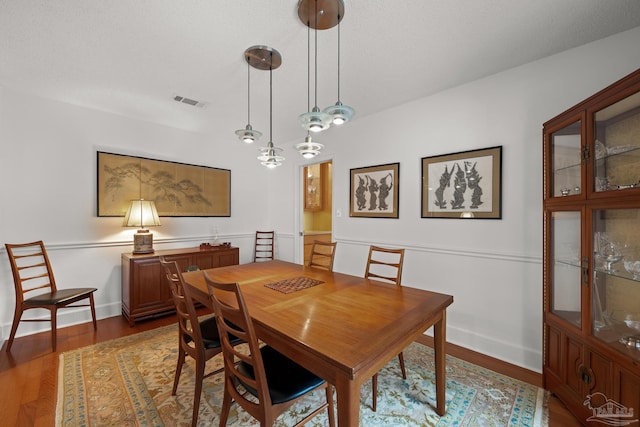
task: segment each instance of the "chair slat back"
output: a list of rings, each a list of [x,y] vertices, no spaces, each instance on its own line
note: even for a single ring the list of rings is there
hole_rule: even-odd
[[[372,245],[370,248],[365,273],[365,278],[381,279],[395,284],[401,286],[401,281],[404,253],[404,249],[396,249],[384,248]]]
[[[254,262],[270,260],[274,260],[274,247],[275,231],[256,231],[255,244],[254,258]]]
[[[178,321],[181,345],[189,347],[193,351],[200,351],[204,352],[203,340],[194,303],[188,289],[185,285],[183,277],[176,261],[167,261],[164,257],[160,257],[159,260],[164,270],[167,283],[170,289],[171,295],[175,305]]]
[[[218,283],[214,281],[205,273],[204,275],[216,317],[221,342],[224,361],[225,381],[233,399],[253,416],[258,419],[264,419],[264,409],[272,405],[268,389],[268,385],[259,343],[241,291],[238,283]],[[236,378],[240,379],[246,384],[258,392],[258,402],[247,399],[246,394],[242,389],[238,390],[238,382]],[[253,368],[254,378],[249,378],[238,369],[236,362],[238,358]],[[230,341],[229,335],[238,337],[248,345],[248,353],[239,351]],[[233,383],[233,387],[228,386]]]
[[[57,291],[56,283],[47,253],[43,241],[37,241],[35,242],[20,244],[5,244],[12,271],[16,297],[21,304],[27,298],[26,294],[39,290],[44,290],[52,292]]]
[[[308,265],[310,267],[324,269],[329,271],[333,271],[333,267],[335,255],[335,251],[337,243],[335,242],[325,242],[314,240],[312,247]]]

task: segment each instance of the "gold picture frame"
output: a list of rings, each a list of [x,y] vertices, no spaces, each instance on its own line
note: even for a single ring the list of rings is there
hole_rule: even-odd
[[[392,163],[382,165],[350,169],[350,217],[391,218],[398,218],[399,196],[399,163]]]
[[[132,199],[154,200],[159,216],[170,217],[231,217],[231,170],[145,158],[97,151],[97,213],[98,217],[124,216]]]
[[[501,184],[502,146],[422,158],[422,218],[462,218],[485,219],[501,219]]]

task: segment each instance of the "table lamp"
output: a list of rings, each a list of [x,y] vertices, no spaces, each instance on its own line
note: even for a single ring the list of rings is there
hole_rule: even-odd
[[[145,254],[154,252],[153,245],[153,234],[148,231],[145,227],[152,226],[157,226],[161,225],[154,201],[141,199],[137,200],[132,200],[124,218],[123,226],[128,227],[140,227],[134,236],[134,254]]]

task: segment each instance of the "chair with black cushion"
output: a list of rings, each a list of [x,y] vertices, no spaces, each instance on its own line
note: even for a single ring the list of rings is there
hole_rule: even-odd
[[[336,242],[325,242],[314,240],[311,250],[308,266],[310,267],[324,269],[329,271],[333,271],[333,266],[335,254]]]
[[[195,360],[195,384],[194,399],[191,426],[195,427],[197,423],[203,379],[223,371],[221,369],[205,374],[205,365],[207,361],[220,354],[222,350],[217,327],[215,317],[209,317],[202,321],[199,321],[193,301],[188,288],[185,284],[182,274],[176,261],[167,261],[162,255],[159,259],[164,271],[176,309],[176,313],[178,320],[178,335],[179,347],[178,358],[172,391],[172,395],[176,395],[182,368],[188,355]],[[231,341],[235,346],[241,342],[233,336]]]
[[[300,399],[304,398],[311,391],[324,388],[326,392],[326,401],[295,425],[301,426],[325,409],[328,410],[329,424],[333,427],[335,423],[334,418],[332,387],[323,380],[267,345],[260,346],[239,285],[235,283],[216,283],[205,273],[205,277],[222,341],[225,375],[225,390],[220,416],[220,427],[226,426],[232,402],[235,401],[251,415],[259,421],[261,426],[272,426],[279,415]],[[248,343],[249,353],[238,351],[227,337],[231,335],[236,336]],[[246,392],[253,397],[249,399]]]
[[[374,246],[370,246],[368,258],[364,277],[388,282],[397,286],[401,286],[401,281],[404,253],[404,249],[391,249]],[[372,379],[372,395],[373,393],[372,408],[376,412],[377,404],[377,384],[378,374],[376,373]],[[398,356],[400,366],[403,379],[406,379],[406,372],[403,353],[401,351]]]
[[[76,288],[58,289],[47,253],[43,241],[37,241],[32,243],[16,244],[5,244],[12,271],[15,290],[15,307],[13,323],[7,344],[6,351],[10,351],[20,322],[35,322],[50,321],[51,327],[51,339],[54,353],[57,347],[57,310],[61,308],[90,307],[94,330],[97,330],[97,325],[93,295],[97,288]],[[36,308],[46,309],[50,311],[50,319],[21,319],[24,311]],[[88,300],[88,304],[76,304],[78,301]]]
[[[254,258],[254,262],[266,261],[274,259],[274,247],[275,231],[256,231],[255,242]]]

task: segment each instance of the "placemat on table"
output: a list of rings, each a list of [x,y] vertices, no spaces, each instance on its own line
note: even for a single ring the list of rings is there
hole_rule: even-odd
[[[301,276],[293,278],[285,279],[277,282],[266,284],[264,285],[267,287],[286,294],[309,288],[317,285],[323,283],[323,281]]]

